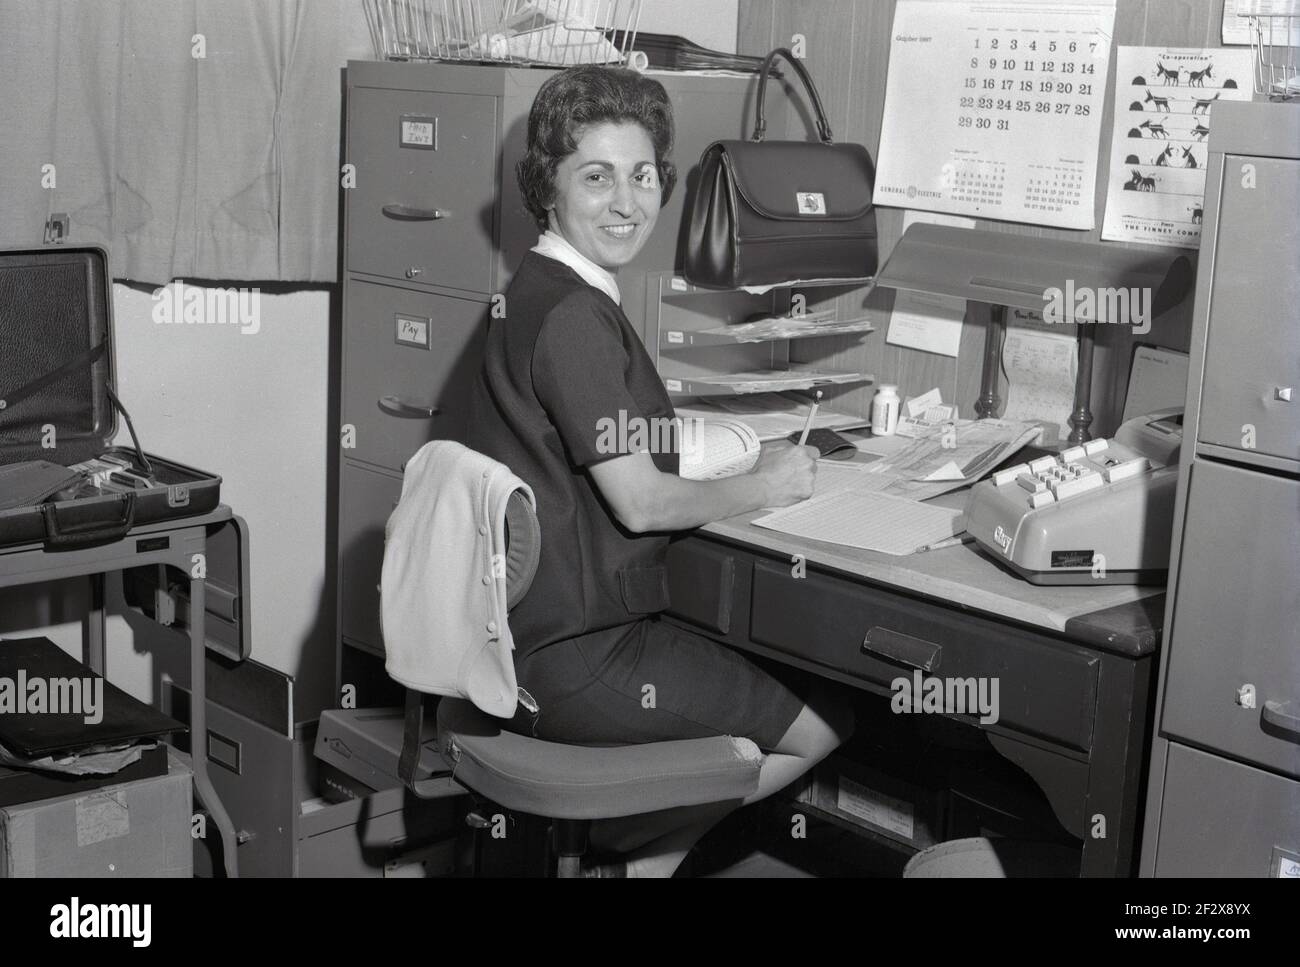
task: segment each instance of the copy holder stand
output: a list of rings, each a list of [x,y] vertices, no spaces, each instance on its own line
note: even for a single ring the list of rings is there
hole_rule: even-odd
[[[1046,293],[1053,287],[1062,291],[1068,321],[1076,326],[1079,355],[1069,442],[1074,445],[1090,439],[1093,362],[1096,324],[1132,322],[1108,317],[1115,301],[1097,296],[1077,312],[1068,297],[1071,292],[1151,291],[1151,320],[1180,303],[1192,286],[1193,272],[1189,258],[1166,248],[1133,248],[916,222],[908,228],[875,278],[878,286],[961,299],[990,306],[985,339],[980,395],[974,406],[978,418],[996,417],[1002,401],[998,393],[1007,307],[1041,312],[1046,304]]]

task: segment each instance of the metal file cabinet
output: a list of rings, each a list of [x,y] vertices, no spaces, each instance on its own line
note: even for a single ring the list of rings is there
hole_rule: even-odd
[[[487,319],[515,267],[537,240],[537,227],[523,205],[513,171],[526,146],[526,118],[537,90],[554,70],[455,64],[348,63],[344,206],[343,324],[339,407],[341,415],[338,496],[338,653],[336,685],[354,685],[358,706],[390,704],[395,697],[382,673],[378,599],[384,526],[400,494],[403,465],[429,439],[462,439],[469,390],[480,369]],[[619,273],[625,311],[634,327],[645,333],[645,273],[675,270],[691,170],[704,148],[715,139],[744,137],[756,87],[754,78],[659,76],[674,104],[678,187],[661,212],[657,228],[636,261]],[[782,131],[790,101],[774,92],[768,99],[769,124]]]
[[[1300,280],[1295,272],[1300,258],[1300,103],[1216,103],[1207,172],[1205,211],[1166,618],[1141,865],[1143,875],[1300,876],[1300,599],[1300,387]]]

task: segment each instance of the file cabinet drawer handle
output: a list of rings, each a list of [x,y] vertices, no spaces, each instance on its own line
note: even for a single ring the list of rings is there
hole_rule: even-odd
[[[938,668],[941,660],[942,646],[932,642],[877,626],[873,626],[866,634],[861,649],[862,654],[873,654],[894,663],[930,672]]]
[[[407,419],[428,419],[438,415],[441,411],[436,407],[409,403],[394,395],[387,395],[377,400],[380,409],[392,416]]]
[[[389,204],[383,206],[382,211],[384,215],[391,218],[408,221],[425,221],[438,220],[447,217],[447,212],[439,209],[425,209],[399,204]]]
[[[1284,703],[1273,701],[1266,701],[1261,716],[1263,723],[1270,726],[1274,729],[1288,734],[1288,741],[1295,742],[1300,742],[1300,716],[1291,710],[1293,703]]]

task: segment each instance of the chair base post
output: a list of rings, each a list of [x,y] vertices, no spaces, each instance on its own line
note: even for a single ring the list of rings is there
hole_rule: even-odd
[[[554,848],[557,859],[556,870],[556,878],[576,878],[580,876],[580,862],[587,849],[590,820],[555,820],[553,828]]]

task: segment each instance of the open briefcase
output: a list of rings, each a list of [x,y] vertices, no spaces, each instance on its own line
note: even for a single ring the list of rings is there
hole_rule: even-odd
[[[99,247],[54,246],[42,248],[0,250],[0,546],[42,542],[48,551],[78,548],[120,540],[133,526],[206,513],[218,506],[221,477],[144,453],[130,420],[114,392],[112,293],[106,251]],[[114,447],[119,411],[125,418],[134,446]]]

